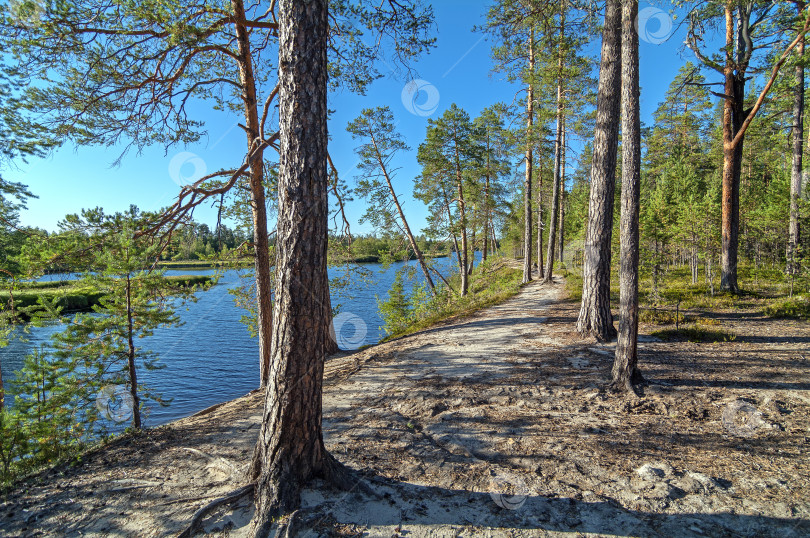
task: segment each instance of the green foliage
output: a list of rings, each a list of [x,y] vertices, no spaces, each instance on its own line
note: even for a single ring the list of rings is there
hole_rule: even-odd
[[[377,303],[380,315],[385,323],[385,329],[388,334],[392,334],[399,333],[406,329],[414,320],[413,312],[411,307],[411,303],[405,293],[403,279],[403,268],[396,272],[395,278],[388,292],[388,300],[382,301],[377,297]]]
[[[652,335],[666,341],[686,341],[698,343],[721,342],[730,342],[736,340],[736,334],[720,329],[713,329],[698,323],[690,325],[682,327],[679,329],[667,329],[651,332]]]
[[[768,316],[778,318],[788,318],[804,320],[810,319],[810,295],[806,294],[792,296],[778,299],[768,305],[763,309],[763,313]]]
[[[74,453],[84,445],[95,429],[97,412],[94,406],[96,385],[88,381],[85,372],[85,365],[80,361],[70,358],[50,356],[44,346],[27,356],[10,392],[14,397],[14,406],[0,413],[0,459],[2,463],[2,479],[5,484],[21,474],[38,467],[50,465]]]
[[[390,292],[388,300],[383,303],[379,301],[381,313],[385,307],[387,316],[385,329],[388,334],[387,339],[400,337],[428,327],[443,320],[471,314],[479,310],[501,302],[517,294],[521,288],[522,271],[507,267],[500,257],[493,257],[480,264],[470,277],[470,293],[462,297],[443,286],[438,286],[436,296],[431,296],[423,286],[415,285],[409,295],[405,294],[404,288]],[[460,285],[460,276],[457,274],[449,280],[454,289]],[[393,326],[388,325],[388,319],[392,320]]]

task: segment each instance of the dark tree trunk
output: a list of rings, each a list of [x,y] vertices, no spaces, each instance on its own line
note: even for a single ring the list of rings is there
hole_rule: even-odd
[[[794,70],[794,96],[792,141],[793,145],[790,194],[790,210],[789,231],[787,252],[788,273],[793,280],[798,273],[798,266],[796,259],[800,236],[799,221],[799,201],[801,197],[803,157],[803,142],[804,134],[803,125],[804,103],[804,65],[799,61]],[[796,48],[796,54],[799,59],[804,56],[805,40],[802,36]],[[800,14],[804,9],[804,2],[798,2],[796,7]]]
[[[610,309],[611,246],[616,164],[620,109],[621,63],[621,12],[619,0],[608,0],[606,6],[597,101],[597,112],[593,150],[588,222],[584,256],[582,301],[576,330],[582,335],[592,335],[600,341],[612,340],[616,334]]]
[[[129,274],[126,275],[126,286],[125,290],[126,296],[127,334],[127,350],[128,370],[130,385],[130,391],[133,401],[133,427],[139,430],[142,426],[140,408],[140,401],[138,391],[138,385],[135,358],[135,347],[133,337],[133,315],[131,303],[132,290],[131,289],[131,280]]]
[[[734,293],[738,293],[737,269],[739,238],[739,193],[743,145],[744,137],[736,144],[731,144],[743,121],[744,82],[736,79],[732,68],[727,67],[725,90],[727,95],[731,95],[734,99],[725,99],[723,117],[723,154],[724,158],[722,176],[722,213],[721,221],[722,239],[721,262],[721,289]]]
[[[260,130],[252,55],[248,32],[246,25],[243,0],[231,0],[235,21],[235,29],[238,47],[240,79],[243,89],[242,97],[243,101],[248,151],[250,157],[249,182],[253,228],[253,239],[255,259],[255,274],[257,309],[257,324],[259,341],[260,373],[260,387],[266,386],[270,370],[270,354],[272,331],[272,315],[270,259],[264,181],[264,165],[263,152],[259,136]]]
[[[533,125],[533,102],[534,96],[533,79],[535,67],[534,48],[534,29],[531,27],[527,44],[528,48],[528,70],[530,79],[527,90],[527,97],[526,112],[527,116],[526,135],[525,169],[524,188],[524,234],[523,241],[524,251],[523,276],[522,283],[529,283],[532,279],[532,191],[533,139],[532,131]]]
[[[642,379],[637,367],[639,228],[640,173],[640,155],[639,70],[638,35],[635,23],[638,15],[638,0],[622,0],[622,138],[622,191],[621,196],[620,301],[618,338],[612,373],[612,387],[621,391],[634,391],[634,383]]]
[[[322,385],[324,358],[334,345],[330,336],[331,311],[327,272],[328,191],[327,156],[327,64],[328,0],[280,0],[279,5],[279,96],[280,140],[278,201],[276,294],[271,357],[272,369],[266,392],[263,420],[249,478],[257,479],[255,493],[256,510],[252,526],[253,536],[267,537],[274,518],[297,509],[300,503],[300,490],[309,479],[319,476],[343,486],[347,485],[345,469],[330,456],[324,446],[322,435]]]

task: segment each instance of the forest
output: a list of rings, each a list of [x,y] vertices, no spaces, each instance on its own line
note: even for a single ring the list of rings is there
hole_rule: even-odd
[[[474,4],[403,0],[139,1],[10,0],[0,3],[0,492],[0,535],[242,536],[540,536],[560,534],[800,536],[810,532],[808,349],[810,334],[810,166],[805,160],[805,45],[810,9],[804,1],[677,0],[648,6],[636,0],[491,0]],[[196,175],[170,163],[171,201],[149,204],[82,185],[82,167],[42,180],[36,168],[69,152],[134,174],[139,191],[154,189],[153,155],[185,155]],[[172,420],[154,423],[150,416],[193,393],[234,382],[236,369],[248,370],[252,390],[201,399]],[[178,347],[203,335],[193,332],[195,316],[220,315],[219,339],[177,376]],[[457,9],[480,15],[470,32],[478,42],[456,59],[444,49]],[[445,78],[469,54],[501,92],[469,88]],[[234,123],[223,163],[187,151],[215,145],[221,116]],[[418,75],[430,55],[450,63],[435,87]],[[56,224],[32,216],[53,195],[64,198]],[[654,49],[682,36],[679,58]],[[392,97],[378,89],[388,81],[403,90]],[[81,192],[81,208],[68,204],[70,190]],[[234,342],[249,340],[249,364]],[[244,325],[238,335],[225,321],[229,315]],[[186,375],[197,382],[172,392]]]

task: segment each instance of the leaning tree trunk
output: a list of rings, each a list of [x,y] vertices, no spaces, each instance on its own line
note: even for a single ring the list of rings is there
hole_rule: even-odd
[[[526,133],[525,171],[524,186],[524,232],[523,236],[524,252],[523,274],[522,283],[529,283],[532,279],[532,207],[531,193],[533,150],[533,138],[532,134],[533,122],[533,101],[534,97],[533,86],[533,80],[535,66],[534,49],[534,30],[532,26],[529,33],[528,44],[528,71],[530,79],[527,90],[527,97],[526,112],[527,116]]]
[[[616,334],[610,309],[610,269],[616,159],[618,140],[620,106],[621,48],[621,19],[620,0],[608,0],[606,6],[597,101],[597,112],[594,138],[588,222],[584,257],[582,302],[577,324],[577,331],[584,336],[589,334],[601,341],[611,340]]]
[[[300,490],[309,479],[319,476],[343,486],[347,484],[346,470],[325,450],[322,434],[322,384],[324,359],[331,346],[330,330],[331,310],[327,271],[328,193],[327,154],[327,76],[328,0],[281,0],[279,4],[279,90],[280,145],[278,191],[277,260],[273,333],[271,359],[272,369],[266,392],[262,425],[249,478],[256,478],[255,499],[256,509],[252,526],[253,536],[268,536],[274,517],[295,510],[300,505]]]
[[[415,256],[416,256],[432,295],[436,296],[435,286],[422,252],[418,245],[405,216],[392,183],[385,160],[373,135],[371,138],[380,169],[385,179],[393,202],[397,210],[401,222]]]
[[[270,259],[264,183],[264,166],[263,151],[260,139],[260,130],[252,55],[246,22],[243,0],[231,0],[235,21],[235,29],[238,47],[238,61],[246,127],[248,154],[250,159],[249,178],[255,263],[255,275],[260,367],[260,387],[266,387],[270,372],[270,352],[272,332],[272,312]]]
[[[638,35],[635,23],[638,13],[638,0],[622,0],[622,179],[620,231],[621,235],[620,300],[618,338],[612,372],[612,387],[621,391],[634,391],[634,383],[640,382],[642,378],[637,366],[639,256],[640,155],[639,74]]]
[[[803,146],[804,80],[804,66],[800,60],[795,67],[794,78],[793,134],[793,146],[790,195],[790,206],[789,231],[787,253],[788,273],[793,280],[798,273],[798,266],[796,259],[800,236],[799,221],[799,202],[801,195],[803,156]],[[796,58],[802,58],[804,54],[805,40],[802,36],[796,48]],[[797,10],[801,13],[804,8],[804,2],[797,2]]]

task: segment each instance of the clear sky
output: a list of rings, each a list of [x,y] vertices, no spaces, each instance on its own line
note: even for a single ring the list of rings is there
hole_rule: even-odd
[[[432,2],[436,16],[437,47],[415,65],[418,79],[425,81],[415,99],[411,98],[407,81],[389,75],[373,83],[364,97],[345,92],[330,95],[330,106],[335,112],[330,121],[330,151],[340,175],[353,186],[357,159],[353,150],[355,144],[344,128],[365,107],[388,105],[394,113],[398,128],[413,151],[400,156],[396,182],[412,228],[420,231],[425,225],[426,209],[411,197],[413,179],[419,172],[415,150],[424,138],[428,118],[437,117],[454,102],[474,117],[485,107],[499,101],[511,102],[519,88],[505,81],[503,75],[491,72],[490,43],[481,33],[472,32],[474,26],[483,24],[489,2],[482,0],[437,0]],[[241,164],[246,145],[244,132],[236,125],[240,118],[199,106],[195,109],[206,122],[208,136],[199,144],[184,148],[149,148],[140,154],[129,153],[118,167],[111,166],[122,149],[95,147],[63,147],[45,159],[35,159],[4,172],[5,179],[25,183],[40,198],[30,201],[21,218],[23,224],[53,230],[65,214],[79,212],[82,208],[100,206],[108,212],[123,210],[133,203],[145,210],[155,210],[170,204],[179,191],[177,180]],[[650,124],[652,113],[681,65],[692,58],[691,51],[681,52],[684,33],[661,9],[642,2],[640,23],[641,49],[642,121]],[[363,202],[357,199],[348,206],[353,233],[372,231],[368,225],[360,226],[357,222],[363,211]],[[217,219],[214,209],[200,207],[195,214],[195,220],[213,225]],[[598,56],[598,39],[591,51]],[[571,156],[569,167],[574,166],[576,156]]]

